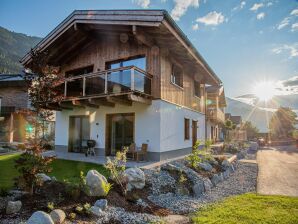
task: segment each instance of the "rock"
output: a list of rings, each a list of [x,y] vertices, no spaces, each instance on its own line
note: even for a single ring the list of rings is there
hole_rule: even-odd
[[[183,224],[189,224],[190,222],[190,221],[189,217],[180,215],[169,215],[165,217],[164,217],[163,221],[164,220],[166,224],[178,224],[176,223]]]
[[[16,213],[20,211],[22,206],[22,202],[20,201],[9,201],[6,208],[6,214],[12,214]]]
[[[214,159],[210,160],[209,162],[212,166],[216,166],[219,165],[218,161],[217,161]]]
[[[229,170],[231,169],[227,169],[227,170],[223,172],[223,178],[226,179],[229,177],[231,171]]]
[[[127,187],[128,191],[129,191],[135,188],[137,189],[141,189],[144,188],[145,184],[145,175],[143,171],[141,169],[137,168],[130,168],[126,170],[125,169],[124,175],[127,177],[128,181]]]
[[[205,190],[204,184],[203,182],[199,183],[199,182],[192,186],[193,192],[195,197],[199,197],[203,194]]]
[[[235,172],[236,169],[234,165],[232,163],[229,170],[232,172]]]
[[[103,183],[106,184],[107,184],[107,182],[106,178],[97,171],[95,170],[89,170],[86,176],[86,184],[88,188],[87,194],[90,196],[104,196],[105,194],[105,192],[103,188]]]
[[[36,213],[35,211],[29,219],[28,218],[27,224],[54,224],[54,222],[49,214],[46,213],[42,211],[36,211]]]
[[[176,193],[178,195],[189,195],[190,194],[189,190],[185,187],[179,186],[177,187],[176,188],[175,194]]]
[[[57,182],[57,178],[54,176],[50,178],[52,179],[51,180],[55,182],[56,180]]]
[[[221,182],[224,181],[223,173],[219,173],[221,174],[218,174],[219,178],[220,183]]]
[[[205,180],[204,178],[204,187],[206,192],[210,192],[212,187],[212,181],[211,183],[210,179],[206,178]]]
[[[108,204],[108,201],[105,199],[99,199],[101,200],[97,200],[94,205],[94,206],[98,207],[102,210],[105,210]]]
[[[93,214],[93,215],[98,217],[102,215],[103,211],[98,207],[96,206],[92,206],[90,209],[91,214]]]
[[[222,161],[221,166],[224,171],[228,169],[229,169],[230,165],[231,166],[230,162],[226,159]]]
[[[212,184],[215,186],[220,182],[220,178],[218,174],[214,174],[211,179]]]
[[[50,215],[52,219],[55,224],[62,224],[64,221],[66,216],[64,211],[60,209],[56,209],[52,211],[51,211]]]
[[[245,158],[246,154],[244,151],[240,151],[242,152],[237,153],[237,158],[238,160],[243,159]]]
[[[50,177],[43,173],[38,173],[36,176],[37,178],[40,182],[42,184],[48,181],[51,181],[51,178]]]
[[[253,151],[257,151],[259,147],[258,143],[256,142],[250,142],[250,145],[249,150]]]
[[[211,171],[213,168],[210,164],[206,162],[201,162],[203,163],[199,163],[198,166],[202,169],[206,171]]]
[[[148,207],[149,206],[147,202],[143,201],[141,198],[137,200],[136,203],[138,205],[144,208]]]

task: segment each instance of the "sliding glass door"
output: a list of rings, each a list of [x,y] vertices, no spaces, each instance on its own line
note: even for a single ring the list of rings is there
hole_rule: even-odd
[[[109,155],[115,155],[117,151],[121,150],[123,146],[129,146],[133,141],[134,143],[134,114],[130,113],[128,114],[113,114],[107,115],[107,134],[106,138],[107,142],[106,147],[106,154]]]
[[[70,116],[69,121],[69,146],[68,151],[71,152],[83,152],[86,148],[86,141],[91,138],[90,137],[90,127],[89,116]]]

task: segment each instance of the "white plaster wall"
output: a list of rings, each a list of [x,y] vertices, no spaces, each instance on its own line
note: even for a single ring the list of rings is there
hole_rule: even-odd
[[[160,101],[161,126],[161,152],[192,147],[192,120],[198,121],[197,139],[203,141],[204,141],[205,137],[205,115],[201,113],[179,106],[164,101]],[[184,140],[184,118],[190,118],[190,140]]]
[[[155,152],[161,152],[192,147],[192,131],[190,126],[190,140],[184,140],[184,118],[187,118],[198,121],[198,140],[204,140],[205,134],[205,115],[161,100],[153,100],[151,105],[135,103],[131,106],[123,106],[117,104],[114,108],[101,106],[99,109],[94,109],[90,108],[84,109],[65,110],[56,113],[55,145],[59,145],[68,146],[68,140],[69,116],[74,115],[90,115],[90,138],[96,140],[97,143],[96,148],[105,148],[106,115],[114,113],[135,113],[135,141],[138,147],[143,143],[148,143],[148,151]]]
[[[74,115],[90,115],[90,138],[96,140],[97,143],[96,148],[105,148],[105,140],[106,118],[106,114],[121,113],[135,113],[135,141],[138,147],[143,143],[148,143],[148,151],[158,152],[160,148],[160,114],[158,113],[159,109],[159,101],[153,101],[151,105],[147,105],[134,102],[132,106],[125,106],[117,104],[114,108],[110,107],[101,106],[100,108],[96,109],[89,108],[85,109],[75,109],[71,111],[64,110],[56,113],[56,121],[55,144],[68,146],[68,140],[69,116]]]

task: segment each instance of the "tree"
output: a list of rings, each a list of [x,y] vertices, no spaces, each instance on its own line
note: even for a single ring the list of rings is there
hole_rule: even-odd
[[[29,191],[31,194],[35,193],[35,190],[39,183],[37,174],[42,173],[47,173],[51,172],[50,165],[52,158],[42,156],[42,153],[45,149],[45,142],[44,136],[40,134],[44,126],[44,122],[50,120],[53,115],[53,111],[49,110],[47,106],[49,102],[55,102],[59,103],[63,98],[63,95],[59,86],[61,83],[61,78],[58,74],[58,70],[53,67],[47,65],[47,60],[48,56],[46,52],[37,52],[31,49],[31,59],[30,68],[34,74],[26,73],[25,80],[28,86],[28,94],[32,107],[27,112],[27,120],[30,126],[32,125],[31,129],[35,132],[33,136],[25,147],[25,151],[16,162],[16,168],[20,174],[16,181],[17,186]]]
[[[226,141],[230,141],[229,135],[229,131],[231,130],[235,130],[236,128],[236,124],[235,124],[229,119],[227,119],[224,124],[223,132],[225,137]]]
[[[243,124],[242,129],[246,131],[247,135],[247,137],[249,140],[257,137],[257,135],[259,132],[258,128],[251,123],[250,121],[247,121]]]
[[[290,109],[292,108],[284,107],[280,107],[273,115],[270,121],[269,126],[272,137],[279,138],[291,138],[293,137],[293,133],[295,130],[295,126],[298,122],[297,121],[297,116],[295,112]]]

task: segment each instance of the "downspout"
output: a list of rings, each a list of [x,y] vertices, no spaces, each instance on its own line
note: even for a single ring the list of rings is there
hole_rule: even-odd
[[[207,97],[206,88],[204,84],[204,103],[205,117],[205,143],[207,140]]]

